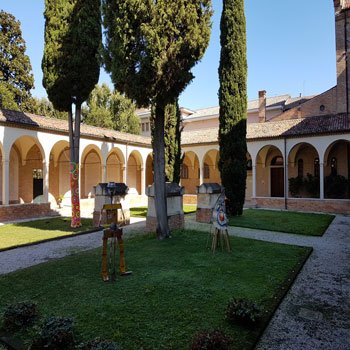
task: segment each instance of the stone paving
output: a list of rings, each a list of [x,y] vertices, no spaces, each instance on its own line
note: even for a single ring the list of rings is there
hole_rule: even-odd
[[[338,215],[334,220],[323,237],[312,237],[242,228],[229,227],[229,231],[231,235],[267,241],[313,247],[313,252],[300,273],[275,314],[255,350],[350,350],[350,217]],[[0,275],[54,259],[61,258],[67,255],[101,246],[102,240],[102,231],[7,251],[0,252]],[[196,223],[193,215],[186,215],[185,228],[209,231],[209,225]],[[125,236],[144,231],[145,225],[143,219],[123,229]]]

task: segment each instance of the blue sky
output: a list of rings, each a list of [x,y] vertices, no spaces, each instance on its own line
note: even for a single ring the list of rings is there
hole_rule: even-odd
[[[248,87],[248,96],[249,100],[257,98],[259,90],[266,90],[268,96],[287,94],[294,96],[318,94],[336,85],[334,22],[333,0],[245,0],[247,27]],[[222,0],[213,0],[214,11],[212,33],[210,44],[202,60],[193,70],[195,78],[180,97],[180,105],[192,109],[209,107],[218,105],[217,91],[219,86],[217,69],[219,64],[220,47],[219,38],[219,27],[222,5]],[[43,16],[44,0],[0,0],[0,9],[13,14],[21,23],[22,33],[27,45],[27,53],[31,60],[35,81],[35,88],[32,95],[39,97],[46,96],[45,90],[42,86],[41,62],[44,44],[43,40],[44,22]],[[101,70],[100,83],[105,82],[111,84],[109,76]]]

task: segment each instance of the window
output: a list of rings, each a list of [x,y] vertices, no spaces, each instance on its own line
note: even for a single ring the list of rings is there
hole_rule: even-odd
[[[208,164],[206,163],[204,163],[203,172],[203,178],[205,179],[209,179],[210,177],[210,169]]]
[[[315,177],[319,177],[320,175],[320,169],[319,158],[315,158],[314,161],[314,175]]]
[[[332,157],[331,160],[331,174],[332,176],[336,176],[337,174],[337,161],[336,157]]]
[[[303,159],[299,159],[297,163],[298,165],[298,177],[301,178],[303,177],[304,169],[304,164]]]
[[[142,128],[142,132],[146,131],[145,130],[145,124],[143,123],[141,124]]]
[[[145,126],[146,131],[148,132],[149,130],[149,123],[146,123]]]
[[[42,169],[33,169],[33,179],[43,179],[43,174]]]
[[[189,174],[188,167],[186,164],[182,164],[181,167],[181,178],[183,179],[187,179],[189,178]]]
[[[271,165],[277,166],[278,165],[283,166],[283,158],[281,156],[277,156],[273,158],[271,162]]]

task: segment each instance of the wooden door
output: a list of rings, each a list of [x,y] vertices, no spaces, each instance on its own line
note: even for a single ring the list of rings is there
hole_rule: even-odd
[[[271,197],[284,197],[284,168],[282,167],[278,167],[276,168],[270,168],[271,172]]]

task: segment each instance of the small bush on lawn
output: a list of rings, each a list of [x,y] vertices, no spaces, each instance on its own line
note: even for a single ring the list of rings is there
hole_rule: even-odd
[[[256,304],[249,300],[232,298],[229,302],[226,311],[225,317],[229,322],[250,327],[254,327],[259,322],[261,318],[262,312],[261,308]]]
[[[86,343],[81,344],[78,346],[78,350],[120,350],[120,347],[115,344],[115,343],[105,340],[98,338],[95,339]]]
[[[7,330],[15,331],[33,324],[37,320],[39,316],[37,305],[35,303],[27,301],[21,302],[9,305],[5,310],[3,316],[3,327]]]
[[[57,317],[51,317],[45,320],[39,333],[37,337],[34,341],[30,349],[33,350],[43,350],[41,349],[49,350],[72,349],[75,343],[73,324],[73,319],[69,318]]]
[[[213,330],[211,331],[202,331],[196,334],[193,339],[191,346],[191,350],[229,350],[232,343],[232,339],[221,331],[219,330]]]

